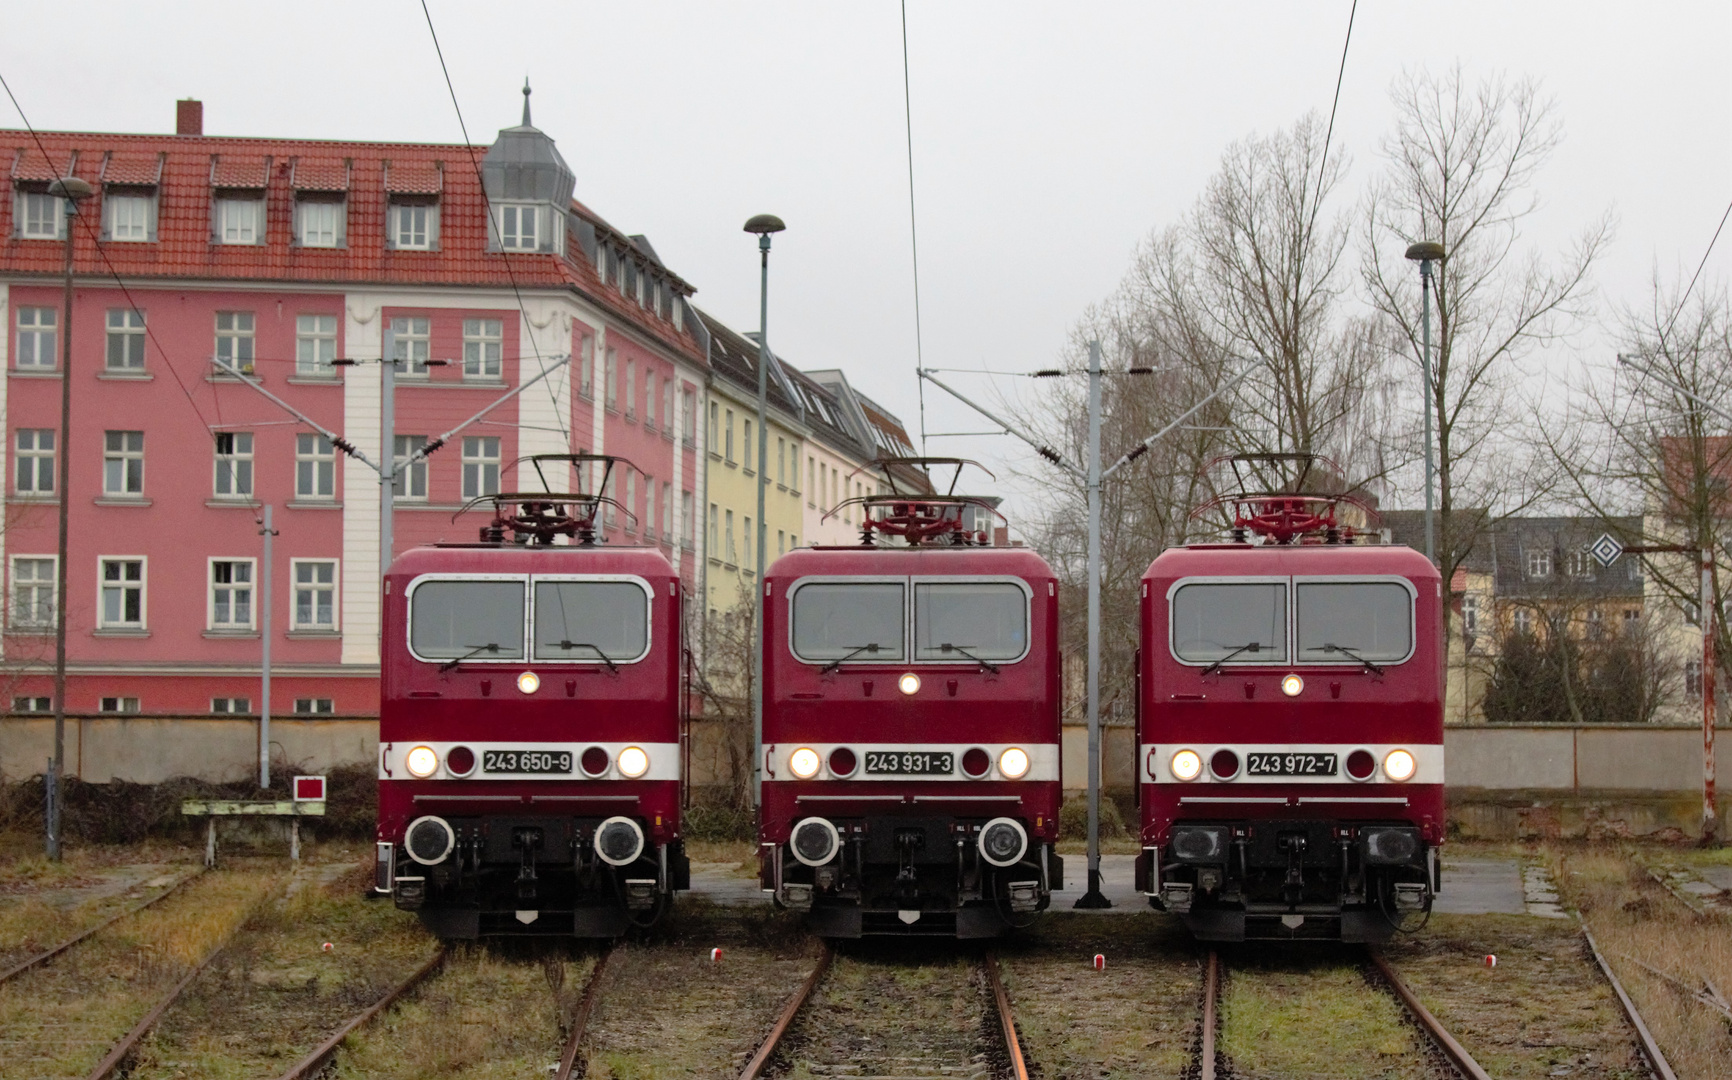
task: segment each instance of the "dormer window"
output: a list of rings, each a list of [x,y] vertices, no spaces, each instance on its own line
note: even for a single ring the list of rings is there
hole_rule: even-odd
[[[264,242],[264,200],[251,194],[218,195],[214,209],[214,236],[217,243],[228,245],[255,245]]]
[[[540,250],[542,246],[540,240],[545,231],[542,222],[543,207],[530,205],[505,205],[497,208],[500,244],[503,250],[531,251]]]
[[[46,190],[38,189],[21,189],[17,191],[15,217],[19,237],[30,239],[59,239],[62,235],[61,231],[64,212],[61,198],[47,194]]]
[[[433,250],[438,246],[439,206],[435,201],[405,201],[392,201],[389,212],[389,238],[392,247],[401,250]]]
[[[346,202],[341,198],[319,197],[303,197],[296,200],[296,239],[299,246],[313,248],[335,248],[346,244]]]
[[[111,241],[144,242],[151,240],[154,230],[155,199],[152,192],[138,190],[113,190],[104,194],[103,205],[105,238]]]

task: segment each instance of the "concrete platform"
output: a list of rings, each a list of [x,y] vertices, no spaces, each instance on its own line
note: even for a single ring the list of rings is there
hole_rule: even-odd
[[[770,894],[760,890],[757,878],[740,872],[737,863],[715,863],[693,862],[691,866],[691,894],[718,905],[745,906],[771,903]]]
[[[1439,914],[1523,914],[1527,912],[1520,864],[1515,860],[1485,859],[1475,860],[1445,861],[1442,873],[1442,886],[1432,909]]]

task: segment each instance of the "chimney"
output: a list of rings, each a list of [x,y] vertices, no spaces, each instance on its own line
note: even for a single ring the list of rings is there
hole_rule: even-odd
[[[181,99],[176,102],[176,135],[202,136],[203,132],[203,108],[202,101],[195,99]]]

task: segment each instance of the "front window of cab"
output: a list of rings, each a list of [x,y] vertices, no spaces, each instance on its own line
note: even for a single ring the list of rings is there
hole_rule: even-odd
[[[797,588],[792,597],[792,647],[796,656],[807,661],[829,662],[851,659],[878,661],[901,661],[904,657],[905,591],[902,582],[812,582]]]
[[[1296,637],[1298,661],[1313,663],[1399,663],[1411,655],[1413,644],[1413,598],[1407,587],[1396,582],[1302,581],[1296,583]]]
[[[1181,662],[1205,664],[1222,663],[1277,664],[1287,662],[1287,585],[1286,581],[1229,583],[1207,582],[1183,585],[1174,592],[1171,603],[1173,653]]]
[[[1029,594],[1023,585],[1007,580],[925,580],[914,578],[894,581],[811,581],[796,585],[792,595],[792,650],[800,660],[825,664],[853,662],[864,663],[945,663],[1016,662],[1029,653]]]
[[[642,587],[631,581],[561,580],[535,583],[534,659],[568,662],[619,663],[641,659],[648,649],[649,599]]]
[[[447,660],[467,658],[521,660],[524,656],[525,616],[525,581],[520,580],[436,580],[419,582],[411,596],[411,645],[413,653],[422,659]]]
[[[1028,599],[1022,588],[1007,582],[948,582],[915,584],[915,660],[946,660],[969,659],[1009,661],[1021,658],[1027,650]]]

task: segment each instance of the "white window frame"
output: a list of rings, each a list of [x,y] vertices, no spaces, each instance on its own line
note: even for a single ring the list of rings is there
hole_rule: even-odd
[[[135,191],[105,191],[103,197],[104,229],[105,239],[115,242],[149,242],[155,239],[155,193],[144,194]]]
[[[503,379],[503,319],[464,319],[463,325],[464,345],[463,375],[465,379],[496,381]]]
[[[539,251],[547,249],[541,242],[544,232],[543,221],[547,207],[537,204],[506,203],[496,204],[497,216],[495,220],[500,248],[506,251]]]
[[[139,698],[131,696],[106,696],[99,699],[99,712],[107,714],[122,715],[136,715],[141,711]]]
[[[334,699],[328,698],[296,698],[294,706],[294,715],[330,715],[334,713]],[[321,708],[321,702],[325,707]],[[307,707],[303,708],[304,703]]]
[[[461,450],[461,497],[466,500],[498,493],[502,460],[502,439],[497,436],[463,436]]]
[[[9,576],[8,625],[10,629],[53,630],[56,623],[57,555],[20,554],[12,556]],[[48,574],[46,580],[33,572],[27,580],[20,575],[20,566],[25,563],[46,565]],[[23,593],[27,589],[30,593],[29,617],[20,617]]]
[[[296,434],[295,483],[295,500],[303,502],[317,501],[328,502],[336,500],[336,451],[334,445],[322,434],[301,432]],[[318,490],[326,485],[327,480],[329,491]]]
[[[393,359],[401,365],[396,372],[397,378],[426,379],[429,374],[428,360],[430,360],[431,318],[422,316],[398,316],[391,319],[391,328],[393,335]]]
[[[209,557],[207,561],[207,630],[215,632],[250,632],[257,629],[258,589],[257,560],[252,558],[235,558]],[[218,567],[227,567],[232,575],[237,567],[243,569],[245,575],[241,580],[217,581]],[[218,618],[218,594],[228,592],[229,618],[223,621]],[[237,599],[237,594],[244,594],[246,620],[238,620],[233,617],[236,609],[242,601]]]
[[[623,415],[628,421],[636,418],[637,410],[636,375],[637,375],[635,359],[628,357],[625,363],[624,376],[624,404]]]
[[[53,700],[51,696],[35,695],[19,695],[12,698],[12,710],[14,714],[48,713],[53,711]]]
[[[346,199],[302,197],[295,201],[295,233],[297,246],[307,248],[340,248],[346,245]]]
[[[246,697],[211,697],[210,714],[215,715],[249,715],[251,711],[251,699]]]
[[[1551,549],[1537,546],[1527,549],[1524,553],[1524,568],[1529,579],[1536,580],[1550,579],[1554,570]]]
[[[389,207],[388,243],[391,248],[398,250],[436,250],[438,246],[439,220],[439,204],[435,201],[392,200]],[[421,221],[415,221],[418,214]]]
[[[338,317],[333,314],[313,312],[296,315],[296,375],[301,377],[334,378],[337,373],[332,361],[336,358],[336,347],[338,331]]]
[[[228,366],[243,373],[251,373],[254,366],[256,317],[253,311],[218,311],[215,315],[215,357]]]
[[[14,367],[21,371],[56,371],[59,363],[59,308],[40,306],[21,306],[16,309],[16,338]],[[27,337],[30,342],[30,348],[24,347]]]
[[[61,198],[39,191],[18,189],[15,204],[16,235],[24,239],[44,239],[55,240],[64,238],[65,207]]]
[[[429,436],[395,434],[393,449],[393,467],[396,471],[393,480],[393,496],[396,500],[411,502],[427,502],[429,488],[428,457],[423,456],[411,462],[409,458],[429,444]]]
[[[256,246],[265,243],[264,201],[262,197],[219,197],[214,199],[213,212],[214,216],[213,237],[215,243],[225,245]]]
[[[58,430],[52,429],[17,428],[14,437],[15,466],[13,472],[14,491],[17,495],[28,498],[47,498],[55,496],[58,481],[57,460]],[[30,486],[21,483],[27,471],[30,475]]]
[[[144,462],[144,432],[131,430],[106,430],[104,434],[103,463],[103,496],[111,498],[134,499],[143,498],[145,473]],[[136,461],[136,473],[133,465]]]
[[[578,394],[587,400],[594,400],[594,365],[595,339],[593,335],[583,335],[579,349]]]
[[[340,594],[340,561],[336,559],[291,559],[291,629],[297,632],[337,632],[341,621]],[[316,593],[329,590],[330,596],[330,622],[302,622],[301,617],[301,598],[303,593],[314,594],[312,609],[316,615],[318,608]],[[327,583],[316,580],[304,582],[300,579],[302,568],[311,568],[325,566],[330,568],[331,581]]]
[[[147,333],[144,313],[132,308],[111,308],[106,311],[106,333],[104,359],[104,370],[108,372],[142,372],[145,366]]]
[[[237,431],[214,432],[213,445],[213,498],[225,500],[251,501],[255,486],[254,446],[255,441],[253,432]],[[225,439],[228,447],[225,452]]]
[[[107,555],[98,557],[97,594],[96,616],[98,629],[127,630],[141,631],[148,629],[148,555]],[[123,593],[135,585],[138,593],[138,619],[132,622],[124,619],[124,599],[122,599],[121,618],[108,619],[105,599],[110,587],[105,574],[109,564],[137,563],[139,567],[139,579],[134,583],[123,578],[116,579],[116,589]]]

